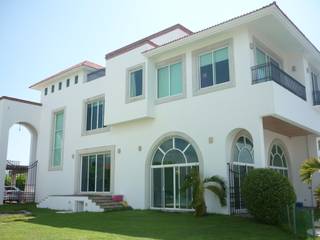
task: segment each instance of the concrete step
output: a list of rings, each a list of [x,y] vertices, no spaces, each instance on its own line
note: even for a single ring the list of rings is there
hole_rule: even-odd
[[[98,206],[106,211],[116,210],[121,209],[125,208],[124,207],[120,202],[117,202],[112,200],[112,196],[108,195],[102,196],[104,195],[91,195],[87,197]]]

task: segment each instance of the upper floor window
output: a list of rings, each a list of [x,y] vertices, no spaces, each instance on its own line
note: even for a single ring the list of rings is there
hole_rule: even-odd
[[[59,82],[58,89],[61,90],[62,88],[62,82]]]
[[[76,75],[74,81],[75,84],[78,84],[78,75]]]
[[[45,88],[44,95],[47,95],[48,93],[48,88]]]
[[[105,102],[103,98],[99,98],[91,101],[88,101],[86,104],[86,131],[91,131],[96,129],[100,129],[104,127],[104,106]]]
[[[276,59],[266,52],[262,50],[261,49],[256,47],[255,54],[256,54],[255,59],[256,57],[256,64],[259,65],[269,63],[271,63],[277,67],[281,68],[280,67],[280,63]]]
[[[158,68],[157,73],[157,87],[158,85],[157,92],[157,97],[160,98],[179,95],[182,94],[183,88],[182,84],[183,82],[182,62],[180,61],[175,63],[174,63]]]
[[[204,88],[223,83],[230,81],[229,64],[228,46],[220,49],[205,53],[200,55],[199,58],[199,66],[200,84],[200,88]]]
[[[57,112],[54,115],[54,124],[53,139],[52,154],[52,158],[51,165],[50,163],[51,168],[57,168],[61,167],[62,163],[62,159],[63,153],[62,149],[63,149],[64,128],[64,110]]]
[[[55,87],[53,84],[51,87],[51,91],[53,94]]]
[[[131,71],[129,71],[129,78],[130,76],[129,82],[129,86],[130,98],[132,98],[142,96],[143,92],[143,70],[141,67],[140,69],[136,69]]]
[[[66,82],[66,87],[69,87],[70,85],[70,79],[67,79]]]

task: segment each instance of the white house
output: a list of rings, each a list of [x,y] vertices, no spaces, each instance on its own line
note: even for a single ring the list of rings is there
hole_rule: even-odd
[[[188,210],[191,198],[189,190],[184,193],[178,190],[191,168],[198,168],[203,177],[218,175],[224,178],[228,186],[228,206],[222,208],[214,194],[206,193],[208,211],[227,214],[245,209],[241,196],[240,184],[247,171],[253,168],[272,168],[289,178],[294,186],[298,201],[307,206],[311,204],[311,195],[307,185],[300,182],[299,169],[303,160],[311,156],[317,156],[319,151],[317,139],[320,135],[320,52],[279,8],[276,3],[267,6],[200,31],[193,32],[178,24],[107,54],[105,58],[105,67],[86,61],[66,69],[31,86],[35,90],[41,91],[41,105],[4,97],[0,101],[0,169],[3,173],[6,154],[8,128],[15,122],[22,122],[34,130],[34,141],[31,161],[38,161],[36,196],[39,207],[73,210],[80,208],[91,211],[102,211],[98,201],[91,200],[94,194],[99,196],[122,195],[129,205],[137,209]]]

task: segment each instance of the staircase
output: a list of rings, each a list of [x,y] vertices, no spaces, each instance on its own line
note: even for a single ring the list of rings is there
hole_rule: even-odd
[[[105,211],[109,211],[116,210],[125,209],[125,206],[120,202],[112,200],[112,196],[106,195],[89,195],[88,198],[94,203]]]

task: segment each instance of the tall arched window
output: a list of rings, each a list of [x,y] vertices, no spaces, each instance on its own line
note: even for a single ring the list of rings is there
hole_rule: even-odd
[[[283,175],[287,177],[288,175],[287,159],[285,151],[281,144],[275,143],[271,146],[270,156],[270,160],[269,165],[271,169],[273,169]]]
[[[248,172],[254,168],[254,151],[253,142],[249,134],[243,131],[238,134],[235,139],[233,146],[233,157],[230,169],[232,185],[231,188],[232,193],[231,196],[232,208],[237,211],[244,210],[245,206],[241,192],[241,186],[244,179]]]
[[[193,146],[186,140],[180,137],[170,137],[165,140],[158,146],[153,154],[151,167],[152,183],[152,188],[151,195],[153,208],[158,208],[183,209],[190,208],[190,204],[192,200],[192,194],[191,189],[181,192],[180,190],[185,178],[190,172],[193,167],[198,169],[199,163],[197,154]]]

